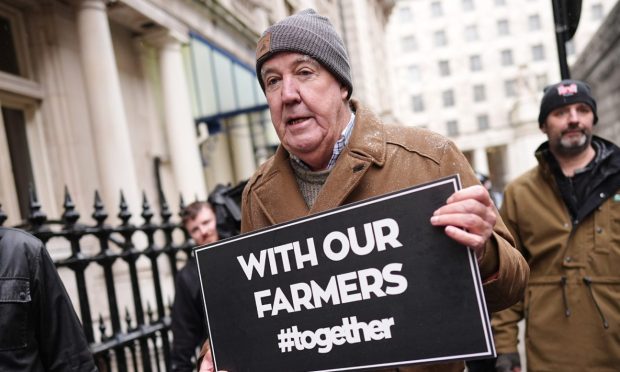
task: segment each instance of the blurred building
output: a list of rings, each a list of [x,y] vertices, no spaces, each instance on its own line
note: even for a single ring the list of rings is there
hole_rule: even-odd
[[[543,87],[560,79],[552,6],[552,1],[532,0],[402,0],[397,3],[388,26],[388,43],[394,75],[395,115],[403,124],[425,127],[451,137],[464,152],[476,170],[489,175],[495,187],[501,190],[506,183],[535,164],[534,149],[547,138],[539,132],[537,120],[539,103]],[[582,50],[616,0],[583,0],[581,21],[575,37],[567,45],[570,64]]]
[[[593,93],[597,100],[599,123],[595,128],[595,132],[601,136],[611,140],[617,144],[620,143],[620,96],[620,3],[617,3],[607,16],[604,22],[593,36],[579,57],[571,67],[572,76],[587,81],[593,89]]]
[[[0,205],[9,218],[7,225],[17,224],[28,216],[28,190],[32,186],[49,216],[59,216],[64,186],[68,187],[79,210],[89,210],[96,189],[109,209],[118,205],[122,191],[134,215],[139,211],[143,192],[152,201],[164,192],[168,200],[203,198],[218,184],[236,183],[249,177],[260,163],[272,153],[278,141],[272,129],[264,95],[257,83],[254,67],[256,40],[269,24],[309,6],[327,15],[342,32],[351,55],[356,97],[360,98],[385,117],[391,117],[385,56],[384,28],[395,1],[314,0],[249,1],[181,0],[0,0],[0,107]]]

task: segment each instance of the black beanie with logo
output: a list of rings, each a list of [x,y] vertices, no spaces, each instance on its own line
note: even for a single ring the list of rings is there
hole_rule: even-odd
[[[584,82],[577,80],[566,79],[558,83],[545,87],[543,97],[541,101],[539,117],[538,116],[539,127],[541,127],[550,113],[557,108],[576,103],[585,103],[592,109],[594,116],[594,125],[598,121],[596,101],[592,95],[590,87]]]

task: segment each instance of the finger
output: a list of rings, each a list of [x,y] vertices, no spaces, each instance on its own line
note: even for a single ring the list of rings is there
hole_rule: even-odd
[[[212,354],[210,349],[208,349],[201,363],[200,367],[199,372],[214,372],[214,367]]]
[[[457,202],[446,204],[439,208],[434,212],[434,215],[448,214],[467,213],[472,213],[481,216],[485,216],[488,212],[489,206],[485,205],[479,201],[474,199],[469,199],[461,200]]]
[[[488,221],[480,216],[475,214],[467,213],[455,213],[451,214],[445,214],[432,216],[430,221],[433,226],[446,226],[451,225],[465,229],[472,233],[479,234],[486,233],[489,235],[494,225],[492,222],[494,217],[488,216],[492,221]]]
[[[487,190],[483,186],[479,185],[474,185],[457,191],[453,194],[447,199],[447,203],[452,203],[468,199],[473,199],[477,200],[485,205],[491,205],[492,203],[490,196]]]
[[[476,257],[480,257],[484,250],[485,244],[487,239],[481,236],[476,234],[470,233],[460,228],[453,226],[446,226],[445,231],[446,235],[457,242],[463,245],[470,247],[476,253]]]

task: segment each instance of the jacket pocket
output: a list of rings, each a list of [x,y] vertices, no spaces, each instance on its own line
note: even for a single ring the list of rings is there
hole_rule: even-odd
[[[28,318],[29,310],[31,303],[30,284],[27,279],[15,278],[0,278],[0,324],[2,324],[2,330],[0,333],[0,351],[21,349],[27,347]]]

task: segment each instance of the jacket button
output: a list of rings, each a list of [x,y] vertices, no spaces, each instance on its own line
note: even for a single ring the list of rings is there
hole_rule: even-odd
[[[597,227],[596,230],[597,233],[600,234],[604,231],[603,230],[601,227]]]
[[[572,257],[570,256],[566,256],[564,260],[566,263],[567,261],[567,263],[572,261]]]
[[[602,192],[603,193],[599,193],[601,194],[599,195],[601,199],[605,198],[606,194]]]
[[[20,292],[19,295],[20,300],[24,300],[26,297],[26,296],[25,292]]]

